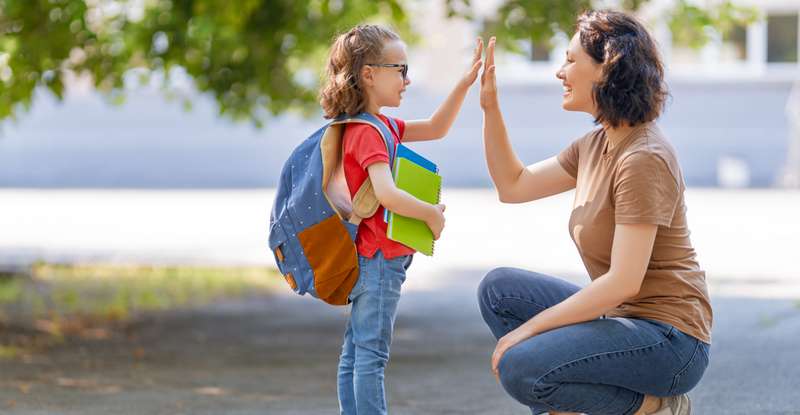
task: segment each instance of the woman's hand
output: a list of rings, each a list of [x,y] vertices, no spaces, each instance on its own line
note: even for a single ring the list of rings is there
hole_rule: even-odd
[[[483,49],[483,40],[479,37],[477,40],[476,46],[474,52],[471,68],[465,73],[460,82],[462,86],[467,88],[473,84],[477,78],[477,76],[482,64],[481,60],[481,56]]]
[[[494,54],[496,39],[495,37],[491,37],[486,50],[486,56],[484,64],[484,69],[481,76],[480,99],[481,108],[485,111],[489,109],[493,109],[499,106],[498,101],[496,83],[494,59]]]
[[[500,338],[492,355],[492,370],[498,382],[500,381],[499,376],[499,371],[498,367],[501,359],[505,352],[519,343],[531,337],[530,335],[523,332],[520,327],[508,333],[504,336]]]

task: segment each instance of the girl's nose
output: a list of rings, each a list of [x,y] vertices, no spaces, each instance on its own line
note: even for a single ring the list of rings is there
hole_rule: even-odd
[[[409,77],[406,77],[404,80],[404,85],[407,86],[411,83],[411,81]]]

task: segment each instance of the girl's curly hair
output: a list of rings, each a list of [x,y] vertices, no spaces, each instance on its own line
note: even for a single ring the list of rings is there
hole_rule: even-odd
[[[368,63],[374,63],[380,60],[384,45],[387,41],[400,40],[399,36],[390,29],[377,25],[359,25],[338,36],[331,47],[326,69],[325,84],[320,91],[319,98],[326,119],[334,118],[344,113],[354,115],[364,110],[366,106],[366,98],[361,85],[360,74],[364,65]]]

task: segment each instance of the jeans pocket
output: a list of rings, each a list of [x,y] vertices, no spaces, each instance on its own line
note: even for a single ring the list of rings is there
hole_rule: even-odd
[[[709,363],[709,345],[695,339],[696,346],[691,357],[685,366],[674,376],[673,383],[670,394],[675,395],[686,393],[695,387],[701,379]]]

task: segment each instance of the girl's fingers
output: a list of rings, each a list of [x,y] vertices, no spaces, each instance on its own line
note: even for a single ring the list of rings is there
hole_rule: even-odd
[[[482,66],[482,62],[479,60],[475,62],[474,62],[473,66],[471,69],[471,73],[477,73],[477,72],[480,68]]]
[[[474,53],[473,62],[479,61],[481,57],[483,42],[482,38],[478,37],[477,39],[476,46]]]

